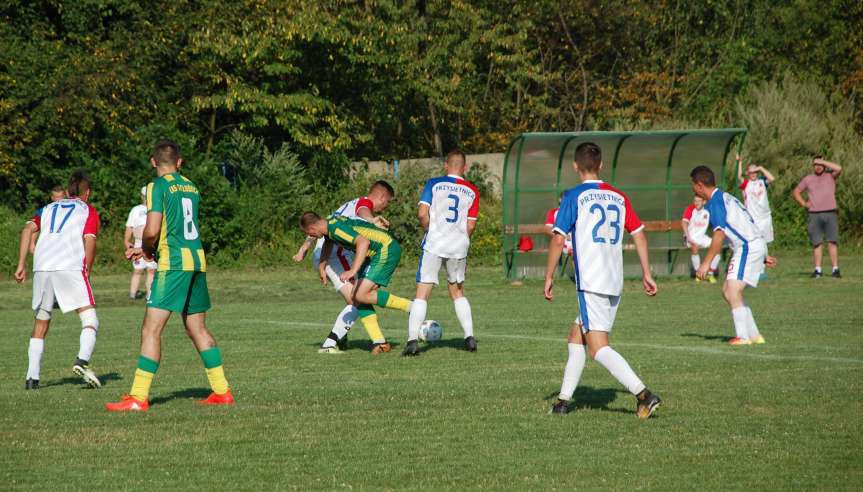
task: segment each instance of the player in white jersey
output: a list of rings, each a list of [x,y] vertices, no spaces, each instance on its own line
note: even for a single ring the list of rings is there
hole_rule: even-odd
[[[146,198],[146,192],[147,188],[146,186],[141,189],[141,204],[134,206],[130,212],[125,225],[124,241],[125,249],[134,248],[140,248],[142,244],[143,231],[146,224],[147,213]],[[129,299],[139,299],[144,297],[138,290],[142,274],[146,271],[146,298],[149,298],[152,282],[158,265],[155,260],[148,260],[140,258],[132,261],[133,271],[130,284],[129,295]]]
[[[544,293],[547,300],[552,301],[554,277],[567,234],[572,234],[574,246],[574,262],[578,295],[579,315],[571,329],[568,341],[569,356],[565,367],[561,392],[550,413],[563,414],[568,413],[570,402],[586,362],[586,346],[592,358],[608,370],[637,400],[636,415],[643,419],[650,417],[661,402],[659,397],[650,392],[621,355],[609,346],[609,335],[615,319],[623,286],[622,237],[624,230],[631,235],[641,265],[643,287],[647,295],[654,296],[658,290],[650,272],[647,242],[641,222],[625,194],[600,180],[599,175],[602,165],[601,150],[595,143],[585,142],[576,147],[573,165],[582,182],[579,186],[566,191],[554,226],[555,236],[549,246]]]
[[[774,239],[772,219],[768,196],[768,188],[776,178],[762,166],[754,164],[748,164],[746,171],[746,176],[743,175],[742,158],[737,154],[738,176],[739,188],[743,195],[746,207],[755,222],[767,244],[771,243]]]
[[[347,335],[359,315],[352,302],[353,282],[344,282],[339,278],[343,272],[350,269],[354,256],[353,252],[338,245],[333,245],[327,258],[321,263],[321,256],[324,240],[307,237],[304,243],[293,257],[294,261],[299,262],[303,260],[313,245],[313,264],[323,283],[331,282],[335,290],[341,294],[347,304],[339,314],[330,332],[320,348],[319,353],[339,354],[347,345]],[[376,215],[384,211],[395,194],[391,185],[385,181],[379,180],[372,185],[367,196],[356,198],[344,203],[334,211],[332,215],[338,215],[366,220],[380,227],[387,228],[390,224],[384,217]]]
[[[55,301],[64,313],[74,310],[79,314],[82,326],[79,351],[72,370],[92,387],[100,387],[101,383],[88,364],[94,349],[99,325],[89,278],[89,273],[95,257],[99,220],[96,210],[87,202],[91,193],[89,180],[82,171],[74,171],[71,176],[67,191],[69,197],[50,204],[40,209],[25,225],[21,234],[18,265],[15,274],[16,281],[20,283],[27,279],[26,264],[31,235],[35,232],[41,232],[34,253],[33,270],[33,293],[32,306],[35,316],[34,326],[29,343],[28,355],[29,363],[24,389],[38,389],[40,377],[41,359]]]
[[[426,233],[422,247],[416,279],[417,285],[416,296],[412,303],[409,317],[408,340],[403,351],[402,356],[419,356],[418,339],[420,329],[427,312],[427,303],[434,286],[438,284],[439,272],[442,265],[446,267],[449,294],[453,301],[457,317],[464,331],[464,346],[467,351],[476,352],[477,346],[473,331],[473,322],[470,304],[464,293],[464,286],[467,258],[471,236],[477,224],[480,196],[476,187],[464,178],[467,163],[465,154],[457,149],[448,153],[445,163],[446,175],[430,179],[426,183],[420,199],[418,215],[420,223]]]
[[[704,260],[696,275],[703,280],[707,274],[707,265],[721,250],[723,243],[727,238],[734,252],[729,263],[723,291],[723,295],[730,307],[736,336],[728,342],[733,345],[765,344],[764,338],[759,332],[750,308],[744,302],[743,293],[746,286],[756,287],[765,264],[771,266],[775,264],[775,259],[767,255],[767,246],[758,227],[745,207],[733,196],[724,192],[716,187],[715,176],[711,169],[705,166],[698,166],[690,173],[694,193],[707,201],[706,207],[710,214],[710,222],[714,229],[711,243]]]
[[[711,240],[707,233],[709,225],[709,213],[704,207],[705,202],[701,197],[695,196],[692,204],[690,204],[684,212],[682,220],[682,229],[684,233],[684,244],[691,249],[691,263],[693,268],[693,272],[697,271],[701,263],[701,258],[698,249],[707,248],[711,245]],[[709,283],[716,283],[716,274],[721,255],[716,255],[710,265],[708,276]],[[696,277],[696,281],[699,282],[702,280]]]

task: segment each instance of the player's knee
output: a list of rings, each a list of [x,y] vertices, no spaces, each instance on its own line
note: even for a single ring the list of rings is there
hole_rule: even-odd
[[[95,331],[98,331],[99,325],[99,321],[95,309],[89,309],[79,313],[79,317],[81,321],[82,328],[91,328]]]
[[[40,306],[35,313],[35,319],[42,321],[50,321],[52,317],[51,311],[44,309]]]

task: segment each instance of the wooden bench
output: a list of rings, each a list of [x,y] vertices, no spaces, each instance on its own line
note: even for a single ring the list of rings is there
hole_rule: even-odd
[[[682,239],[683,233],[681,221],[656,220],[658,221],[642,221],[645,233],[662,233],[677,232],[681,239],[676,245],[649,245],[649,251],[662,251],[666,253],[670,273],[676,261],[679,251],[688,249],[683,243]],[[543,224],[522,224],[517,227],[508,224],[504,228],[505,234],[513,235],[517,232],[519,236],[525,235],[532,236],[546,236],[549,229]],[[506,263],[507,272],[511,273],[515,252],[525,253],[544,254],[548,252],[548,247],[534,248],[527,252],[518,252],[518,238],[516,238],[515,247],[506,253]],[[558,275],[563,276],[569,263],[569,255],[565,254],[561,258]],[[635,251],[634,243],[628,242],[623,245],[624,251]],[[722,251],[724,257],[725,249]]]

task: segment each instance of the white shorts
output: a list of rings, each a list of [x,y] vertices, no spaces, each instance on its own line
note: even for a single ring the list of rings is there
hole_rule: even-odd
[[[620,300],[620,296],[614,296],[601,294],[585,291],[577,291],[578,295],[579,311],[579,316],[576,321],[581,327],[583,333],[587,333],[590,331],[597,331],[610,332],[615,320]]]
[[[732,279],[742,281],[752,287],[757,287],[759,279],[764,270],[764,263],[766,252],[766,245],[763,240],[757,240],[735,248],[731,259],[729,260],[726,280]]]
[[[142,258],[138,258],[132,262],[133,268],[135,270],[156,270],[158,267],[158,263],[155,261],[147,261]]]
[[[467,258],[444,258],[422,250],[416,277],[416,283],[439,284],[439,272],[442,264],[446,264],[447,278],[449,284],[462,284],[465,280]]]
[[[774,238],[773,226],[772,221],[772,216],[768,216],[764,218],[759,218],[755,219],[755,223],[766,243],[773,242]]]
[[[685,242],[686,246],[690,246],[693,244],[697,245],[700,248],[707,248],[711,245],[712,239],[705,235],[699,235],[688,238],[685,238]]]
[[[48,313],[52,311],[55,299],[63,314],[86,306],[95,305],[89,279],[86,273],[82,271],[36,271],[33,277],[33,291],[32,308],[34,312],[40,309]]]
[[[338,246],[334,246],[331,252],[325,271],[328,278],[336,291],[339,291],[346,284],[339,279],[340,274],[350,269],[354,256],[352,251],[344,249]],[[318,258],[320,254],[318,250],[313,263],[317,273],[319,266]]]

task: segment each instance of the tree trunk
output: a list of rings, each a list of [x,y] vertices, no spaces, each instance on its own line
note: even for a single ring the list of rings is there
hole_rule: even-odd
[[[433,134],[433,141],[434,151],[437,156],[443,157],[443,151],[442,140],[439,128],[438,123],[436,112],[433,104],[429,98],[428,103],[429,114],[432,126]]]

